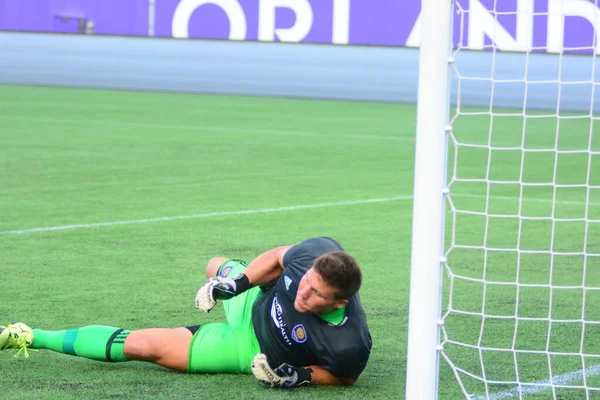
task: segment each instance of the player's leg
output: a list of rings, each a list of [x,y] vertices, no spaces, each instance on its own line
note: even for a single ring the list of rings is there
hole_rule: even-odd
[[[0,350],[19,348],[19,353],[27,348],[52,350],[56,352],[102,361],[114,362],[127,361],[123,351],[124,342],[130,332],[126,330],[113,327],[96,325],[67,330],[53,331],[38,329],[32,329],[23,323],[16,323],[0,328]],[[28,356],[26,350],[24,355]]]
[[[207,265],[206,270],[206,275],[208,279],[212,278],[216,276],[218,272],[220,267],[226,262],[230,259],[223,257],[215,257],[210,259]]]
[[[231,299],[222,302],[224,307],[228,323],[211,323],[203,325],[199,331],[194,335],[190,349],[189,356],[188,372],[195,373],[238,373],[251,374],[250,364],[253,357],[261,351],[251,323],[251,313],[252,305],[261,292],[258,286]],[[212,264],[214,276],[232,276],[241,272],[246,268],[247,263],[241,260],[219,258],[211,260],[207,269],[207,276],[210,276],[208,270]]]
[[[135,360],[152,362],[175,370],[186,371],[188,362],[188,351],[193,334],[189,328],[160,328],[140,330],[132,332],[114,327],[96,325],[67,330],[53,331],[38,329],[33,329],[22,323],[17,323],[0,328],[0,350],[9,349],[19,349],[19,352],[30,347],[34,349],[46,349],[65,354],[106,362],[121,362]]]
[[[134,331],[129,334],[124,344],[124,355],[130,360],[134,360],[151,362],[168,368],[184,372],[187,371],[188,363],[188,353],[194,332],[199,328],[197,327],[191,327],[189,328],[156,328]]]

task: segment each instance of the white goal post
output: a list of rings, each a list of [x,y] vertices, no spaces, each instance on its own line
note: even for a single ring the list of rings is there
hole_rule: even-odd
[[[422,26],[430,27],[421,39],[420,47],[416,146],[411,265],[408,343],[406,385],[406,399],[437,399],[438,365],[439,358],[438,351],[439,336],[438,323],[440,317],[444,219],[444,200],[446,184],[446,151],[448,115],[449,77],[449,60],[451,48],[451,0],[423,0],[421,12]]]

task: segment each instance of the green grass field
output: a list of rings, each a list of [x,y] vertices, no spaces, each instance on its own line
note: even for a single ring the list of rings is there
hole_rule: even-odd
[[[17,399],[44,398],[172,398],[254,399],[323,398],[363,399],[368,396],[398,399],[404,388],[414,131],[414,106],[337,102],[0,86],[0,159],[2,163],[0,194],[0,245],[2,255],[0,289],[3,298],[0,319],[6,322],[21,320],[35,327],[58,330],[97,323],[133,329],[161,326],[172,327],[223,320],[222,307],[205,316],[192,305],[197,288],[204,282],[204,266],[210,257],[220,255],[249,259],[274,246],[293,243],[315,235],[331,235],[359,260],[364,270],[365,285],[361,292],[374,339],[373,358],[360,380],[352,388],[312,388],[288,392],[263,389],[252,376],[206,376],[179,374],[145,363],[105,364],[46,351],[32,352],[30,359],[13,359],[13,351],[0,352],[1,392]],[[139,222],[47,231],[29,231],[37,228],[137,221]]]
[[[83,398],[344,399],[398,399],[404,396],[416,106],[412,105],[45,88],[0,86],[0,174],[1,323],[19,320],[43,329],[64,329],[93,324],[111,325],[128,329],[181,326],[223,320],[222,307],[205,316],[193,307],[194,294],[204,280],[204,265],[212,255],[250,259],[268,249],[318,235],[334,236],[361,262],[365,279],[361,294],[374,342],[370,363],[356,384],[346,389],[319,387],[288,391],[265,390],[250,376],[180,374],[147,363],[106,364],[45,351],[31,352],[30,359],[14,359],[12,351],[0,352],[3,393],[17,399]],[[482,317],[461,312],[501,315],[564,319],[581,318],[583,308],[586,320],[600,321],[595,305],[600,293],[576,288],[550,291],[548,287],[520,287],[518,302],[515,283],[600,286],[600,265],[593,259],[532,254],[517,260],[513,251],[495,251],[484,260],[482,247],[545,250],[575,252],[588,237],[587,253],[599,253],[600,225],[565,221],[558,229],[541,220],[530,220],[520,228],[514,215],[600,219],[600,195],[593,189],[586,208],[587,192],[573,188],[561,188],[556,195],[549,188],[501,183],[488,185],[476,180],[517,181],[523,164],[525,181],[579,182],[589,169],[593,185],[599,185],[598,162],[568,152],[553,175],[554,157],[541,153],[527,154],[524,165],[515,150],[494,151],[491,157],[487,149],[460,146],[457,179],[451,187],[458,225],[448,224],[447,243],[456,245],[448,260],[455,278],[452,304],[455,311],[446,320],[446,330],[456,342],[483,347],[545,349],[550,335],[552,351],[580,352],[581,323],[562,324],[549,334],[547,321],[521,322],[515,339],[515,319],[486,318],[485,334],[481,334]],[[445,351],[459,367],[480,377],[483,363],[488,379],[515,380],[514,352],[480,352],[458,344],[446,343]],[[487,145],[490,118],[466,115],[455,122],[457,140]],[[518,119],[495,121],[492,146],[522,146]],[[534,356],[520,364],[519,380],[533,383],[549,378],[548,357]],[[528,126],[526,148],[545,148],[556,143],[547,134],[557,127],[548,119]],[[565,150],[581,149],[589,135],[589,120],[570,121],[569,135],[558,135]],[[449,367],[442,362],[440,399],[465,398]],[[581,356],[553,356],[552,375],[581,370]],[[585,352],[599,354],[600,330],[595,324],[584,332]],[[471,395],[483,395],[486,389],[477,380],[462,376]],[[558,392],[560,398],[585,398],[585,392]],[[533,398],[553,398],[549,390],[532,394]],[[490,392],[511,389],[514,385],[490,386]],[[464,210],[495,214],[490,220]],[[599,377],[588,378],[587,384],[600,387]],[[484,287],[480,279],[497,282]]]

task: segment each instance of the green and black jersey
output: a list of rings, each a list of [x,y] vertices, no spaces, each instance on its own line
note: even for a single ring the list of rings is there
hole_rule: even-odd
[[[283,259],[284,271],[274,286],[255,301],[253,308],[252,319],[256,335],[261,349],[275,365],[286,363],[297,366],[321,365],[336,377],[347,378],[358,376],[366,366],[370,353],[372,342],[363,308],[358,293],[351,297],[345,309],[345,315],[338,323],[326,322],[332,318],[296,311],[294,303],[300,281],[304,275],[312,266],[315,259],[325,253],[343,250],[340,244],[330,238],[321,237],[307,240],[289,249]]]

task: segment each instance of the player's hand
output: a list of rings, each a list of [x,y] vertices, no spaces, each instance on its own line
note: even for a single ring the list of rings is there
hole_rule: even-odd
[[[235,296],[244,292],[252,287],[246,275],[242,273],[232,278],[226,278],[218,276],[210,279],[198,290],[195,300],[196,307],[202,311],[209,312],[216,304],[216,300],[228,300]]]
[[[254,358],[251,365],[252,372],[256,378],[268,387],[285,388],[292,388],[300,386],[309,385],[311,381],[311,369],[302,367],[294,367],[289,364],[285,363],[282,364],[273,369],[270,365],[265,354],[259,353]]]

